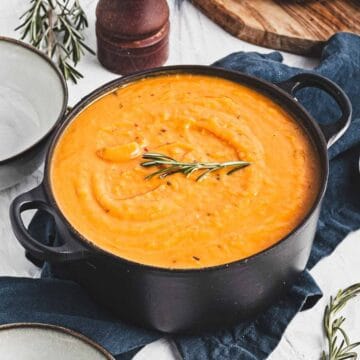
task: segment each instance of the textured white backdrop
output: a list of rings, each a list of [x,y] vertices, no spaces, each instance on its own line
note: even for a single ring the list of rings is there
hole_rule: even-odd
[[[360,267],[359,263],[360,243],[360,231],[348,236],[332,255],[319,263],[311,272],[324,292],[325,296],[314,308],[298,315],[288,328],[280,344],[270,357],[271,360],[317,360],[323,344],[323,336],[321,323],[323,310],[328,297],[340,287],[344,287],[355,282],[360,282]],[[208,64],[234,51],[253,51],[268,52],[269,50],[246,43],[231,36],[209,20],[190,4],[186,1],[180,6],[173,0],[169,0],[171,11],[171,49],[168,64]],[[8,214],[8,210],[11,200],[17,195],[36,186],[42,180],[42,169],[26,179],[20,184],[9,190],[0,192],[0,276],[17,276],[36,277],[40,274],[37,269],[25,259],[23,250],[16,240],[11,230]],[[98,86],[117,77],[102,68],[95,57],[87,55],[81,63],[79,69],[86,77],[77,85],[69,85],[70,105],[72,105]],[[0,35],[19,37],[13,30],[18,24],[18,17],[25,11],[29,0],[0,0]],[[164,339],[147,346],[134,358],[137,360],[175,360],[177,356],[169,342]],[[352,340],[360,340],[360,310],[360,301],[355,301],[345,312],[348,318],[346,325]],[[81,2],[89,17],[90,27],[87,32],[87,41],[92,48],[96,49],[96,42],[94,29],[96,0],[82,0]],[[285,62],[291,65],[311,68],[317,64],[316,60],[288,54],[284,54]]]

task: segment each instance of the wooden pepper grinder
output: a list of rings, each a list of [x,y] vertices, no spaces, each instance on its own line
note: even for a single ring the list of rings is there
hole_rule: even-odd
[[[97,6],[96,13],[96,30],[98,49],[98,57],[101,64],[110,71],[120,74],[126,74],[145,69],[160,66],[164,64],[168,58],[169,38],[169,8],[166,0],[100,0]]]

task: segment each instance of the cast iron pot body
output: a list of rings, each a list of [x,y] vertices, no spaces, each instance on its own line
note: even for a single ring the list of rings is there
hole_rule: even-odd
[[[332,82],[320,76],[312,74],[298,75],[285,82],[275,85],[241,73],[207,66],[173,66],[144,71],[114,81],[100,88],[82,100],[67,116],[62,126],[57,131],[50,145],[47,156],[43,183],[37,188],[18,197],[11,206],[10,213],[13,229],[19,241],[32,256],[52,263],[54,269],[65,269],[69,277],[83,286],[95,300],[105,305],[121,318],[135,324],[169,333],[201,330],[224,325],[254,316],[277,299],[305,268],[311,249],[328,176],[328,159],[327,150],[345,131],[349,125],[351,114],[351,106],[349,100],[340,88]],[[290,113],[308,133],[313,142],[320,159],[319,173],[321,184],[315,203],[299,226],[273,246],[251,257],[225,265],[201,269],[178,270],[158,268],[131,262],[106,252],[93,245],[73,228],[58,207],[52,191],[49,172],[54,150],[61,135],[77,114],[95,100],[119,87],[146,77],[180,73],[189,73],[220,77],[243,84],[264,94],[278,103]],[[342,112],[342,116],[330,125],[320,127],[293,96],[294,92],[302,87],[316,87],[328,92],[337,102]],[[21,212],[31,209],[38,209],[49,212],[54,218],[58,234],[63,240],[63,244],[55,247],[45,246],[36,239],[30,236],[21,219]]]

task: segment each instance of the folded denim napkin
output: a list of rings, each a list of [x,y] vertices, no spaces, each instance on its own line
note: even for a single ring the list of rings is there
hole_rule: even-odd
[[[360,36],[344,33],[340,33],[332,37],[324,48],[319,66],[312,71],[328,77],[336,82],[346,91],[352,102],[354,109],[354,115],[351,127],[343,138],[330,149],[330,177],[312,253],[308,265],[309,269],[336,247],[349,232],[360,228],[360,184],[359,168],[360,138]],[[7,323],[28,321],[58,324],[74,329],[90,337],[105,347],[119,360],[129,359],[145,345],[161,337],[161,334],[140,329],[121,322],[91,300],[81,287],[70,281],[53,279],[50,266],[45,264],[42,279],[0,278],[0,323]],[[265,359],[277,345],[288,324],[299,311],[314,304],[321,295],[320,290],[309,273],[305,271],[279,302],[258,316],[255,320],[241,323],[233,327],[200,336],[177,336],[173,338],[184,360],[220,360],[231,359],[254,360]],[[266,55],[242,52],[233,54],[215,63],[215,65],[248,73],[272,82],[279,82],[305,70],[284,66],[280,52],[274,52]],[[305,89],[299,93],[298,98],[317,120],[324,122],[335,119],[338,115],[338,109],[330,98],[317,90]],[[35,237],[49,244],[56,242],[56,234],[51,219],[45,213],[37,213],[30,226],[30,230]]]

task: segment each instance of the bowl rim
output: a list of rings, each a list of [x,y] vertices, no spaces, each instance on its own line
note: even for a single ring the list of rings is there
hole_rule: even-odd
[[[13,45],[18,46],[30,51],[34,54],[42,58],[53,69],[59,80],[61,85],[63,98],[62,106],[59,115],[56,120],[51,126],[45,134],[40,137],[33,143],[22,150],[11,156],[4,159],[0,160],[0,166],[9,163],[18,159],[24,156],[24,154],[33,149],[49,136],[52,132],[59,124],[64,117],[68,104],[68,90],[65,79],[58,68],[52,60],[46,55],[39,50],[32,46],[22,41],[12,38],[4,36],[0,36],[0,42],[5,42]]]
[[[58,325],[38,322],[16,322],[0,325],[0,333],[3,331],[8,331],[20,329],[33,329],[48,330],[64,334],[72,337],[76,339],[102,354],[107,360],[115,360],[115,358],[104,348],[99,344],[93,340],[79,332],[76,331],[70,328]]]
[[[329,161],[326,141],[323,133],[318,124],[301,103],[283,89],[275,84],[258,77],[241,72],[220,67],[204,65],[173,65],[139,71],[113,80],[100,86],[79,101],[66,116],[63,122],[52,138],[46,154],[44,176],[41,186],[47,198],[71,234],[76,237],[76,241],[96,255],[107,256],[126,265],[149,271],[171,275],[176,274],[181,275],[210,272],[220,270],[229,270],[236,265],[248,264],[260,257],[265,256],[284,244],[305,227],[312,216],[321,205],[327,186],[329,171]],[[241,84],[261,93],[268,97],[281,106],[296,119],[306,117],[316,134],[310,134],[308,129],[305,130],[314,145],[315,150],[322,149],[318,153],[319,159],[320,183],[316,198],[297,226],[270,246],[247,257],[222,264],[196,268],[167,268],[154,265],[140,263],[120,256],[110,252],[100,247],[80,233],[67,219],[57,202],[51,183],[51,165],[55,148],[63,133],[77,116],[94,102],[121,87],[148,77],[154,77],[164,75],[184,74],[188,74],[218,77]],[[288,101],[287,106],[274,96],[270,96],[276,93]],[[289,103],[297,109],[299,116],[294,115]],[[240,78],[248,80],[249,82],[241,81]],[[301,125],[305,120],[299,120]]]

